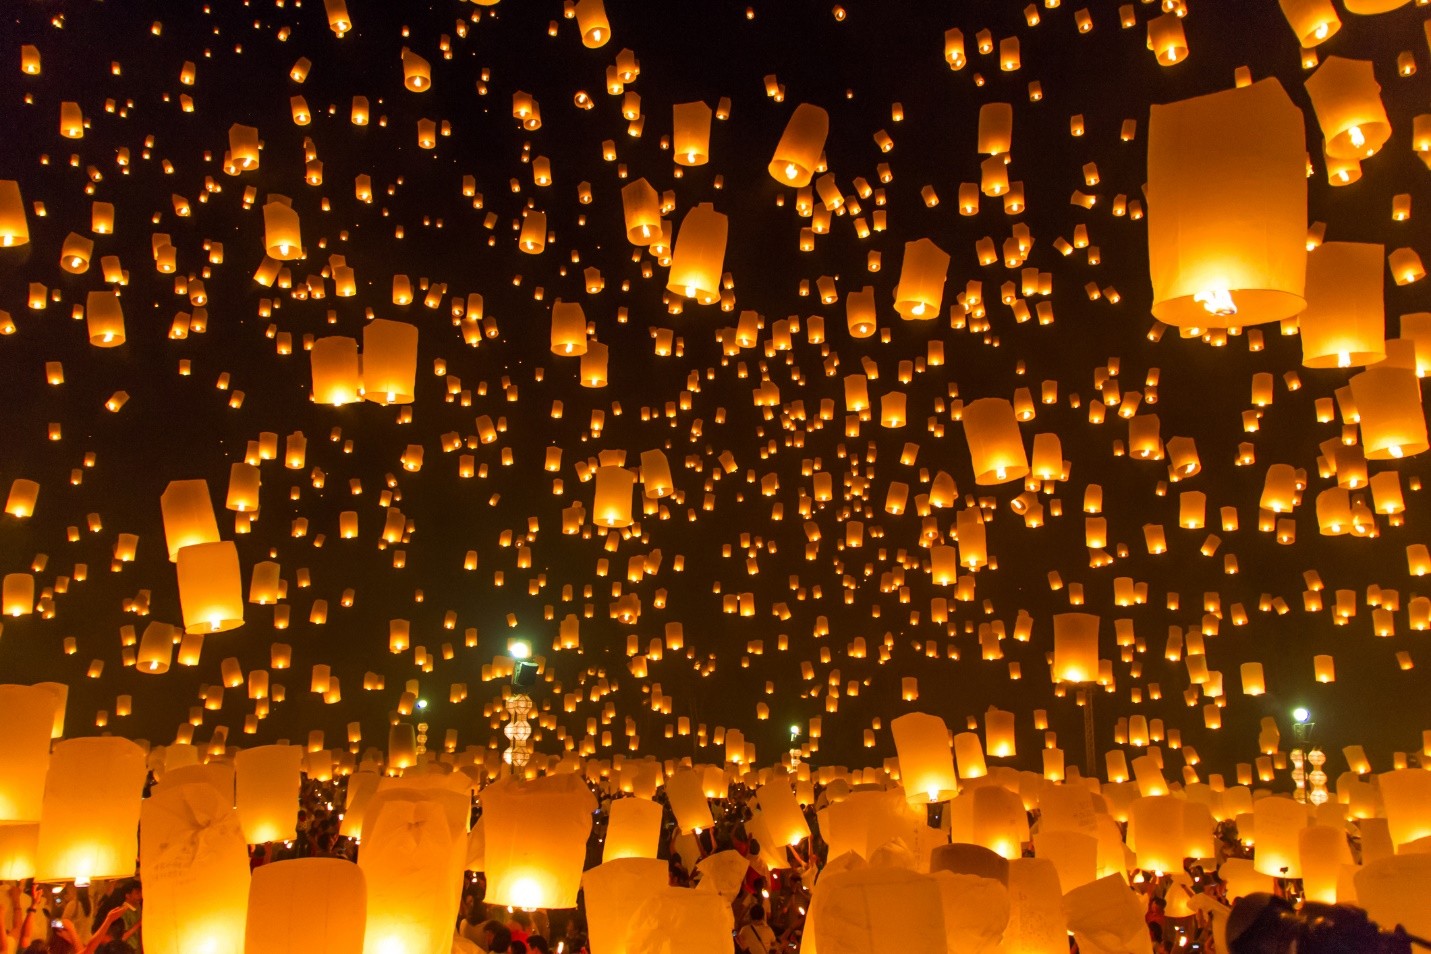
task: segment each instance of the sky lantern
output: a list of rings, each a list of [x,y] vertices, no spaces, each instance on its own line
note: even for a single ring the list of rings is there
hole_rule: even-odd
[[[621,191],[627,238],[634,245],[645,247],[661,236],[661,199],[655,188],[644,178],[639,178],[622,187]]]
[[[324,0],[325,9],[328,19],[329,26],[333,33],[340,38],[352,29],[353,24],[347,9],[346,0]]]
[[[362,362],[364,397],[369,401],[384,405],[409,404],[414,400],[418,338],[418,327],[407,323],[383,319],[377,319],[364,326],[363,333]]]
[[[17,180],[0,179],[0,247],[9,248],[25,245],[29,243],[29,229],[23,201]]]
[[[1029,474],[1029,465],[1011,402],[1001,398],[983,398],[966,405],[963,414],[963,425],[977,484],[984,485],[999,484],[1022,479]]]
[[[9,493],[6,499],[5,513],[22,519],[30,517],[34,512],[40,488],[39,482],[23,478],[16,478],[12,483]]]
[[[540,254],[545,248],[547,237],[547,219],[546,214],[543,210],[529,209],[524,214],[518,240],[519,247],[522,252],[533,255]]]
[[[929,239],[923,238],[906,244],[900,279],[895,292],[895,309],[905,319],[931,319],[937,317],[940,311],[945,280],[951,258]]]
[[[1334,35],[1341,29],[1342,23],[1331,0],[1279,0],[1281,8],[1301,47],[1311,49]]]
[[[271,194],[263,209],[265,232],[265,252],[276,261],[290,261],[302,258],[305,254],[301,240],[299,216],[286,197]]]
[[[162,785],[143,801],[140,814],[139,863],[144,875],[144,947],[156,954],[187,954],[196,950],[221,954],[243,954],[249,882],[249,858],[231,797],[206,782]]]
[[[569,908],[575,906],[595,801],[582,779],[570,773],[528,781],[505,779],[482,790],[483,817],[486,830],[486,870],[488,881],[487,902],[527,908]]]
[[[673,104],[673,133],[672,150],[676,164],[684,166],[697,166],[707,164],[709,158],[712,111],[703,101]]]
[[[243,839],[250,844],[292,840],[295,835],[296,816],[292,810],[301,781],[299,773],[302,754],[301,747],[290,745],[269,745],[240,750],[234,761],[237,811],[243,828]]]
[[[51,734],[57,703],[53,694],[41,687],[8,684],[0,686],[0,704],[7,715],[8,737],[0,753],[0,824],[31,823],[40,821],[45,779],[49,762]]]
[[[86,884],[93,880],[128,877],[134,872],[141,798],[147,773],[144,751],[134,742],[116,737],[90,737],[65,740],[55,745],[44,787],[35,877],[49,881],[71,880]]]
[[[124,317],[117,294],[112,291],[90,291],[88,295],[85,309],[90,343],[97,347],[107,348],[122,345],[125,341]]]
[[[244,954],[295,954],[320,950],[338,954],[362,954],[365,929],[367,894],[362,869],[353,862],[335,858],[307,857],[274,862],[254,868],[248,888],[246,928],[244,936]]]
[[[401,57],[405,87],[411,91],[420,92],[430,89],[432,84],[430,64],[426,59],[405,47],[401,52]]]
[[[217,633],[243,626],[242,583],[236,546],[230,541],[190,544],[179,549],[176,562],[179,593],[186,633],[197,634]]]
[[[1381,86],[1376,82],[1372,61],[1328,56],[1304,84],[1311,99],[1324,137],[1327,155],[1343,160],[1363,160],[1376,154],[1390,137],[1391,129],[1381,98]]]
[[[1001,155],[1010,151],[1013,125],[1013,106],[1008,103],[986,103],[979,108],[977,133],[977,152],[986,155]]]
[[[781,184],[798,188],[807,186],[820,163],[829,129],[829,115],[823,108],[806,103],[798,104],[787,124],[768,166],[769,175]]]
[[[1325,242],[1307,257],[1306,310],[1298,317],[1304,366],[1315,368],[1343,368],[1372,364],[1385,358],[1385,328],[1383,282],[1384,246],[1366,243]]]
[[[594,481],[593,520],[597,526],[619,529],[632,524],[632,496],[637,474],[625,468],[611,465],[597,467]]]
[[[720,301],[720,282],[727,242],[728,222],[726,215],[715,211],[710,203],[702,203],[689,209],[680,225],[672,252],[670,271],[666,287],[670,291],[706,305]]]
[[[362,368],[356,339],[343,336],[327,336],[314,341],[310,356],[313,385],[311,395],[313,402],[337,407],[362,400]]]
[[[401,789],[376,795],[363,821],[363,847],[358,862],[367,890],[363,954],[384,954],[389,951],[437,954],[450,950],[462,883],[461,874],[466,857],[467,837],[465,811],[459,821],[450,808],[459,793],[435,789]]]
[[[1411,369],[1377,366],[1355,375],[1349,381],[1358,412],[1360,430],[1365,456],[1370,460],[1387,460],[1413,456],[1428,450],[1425,416],[1422,406],[1419,380]]]
[[[579,356],[585,354],[587,347],[587,323],[585,314],[580,303],[563,301],[559,299],[553,304],[551,320],[551,349],[554,354],[568,356]]]
[[[218,542],[219,535],[207,483],[202,478],[170,481],[160,499],[166,543],[171,562],[177,562],[178,550],[193,544]]]
[[[600,48],[610,41],[611,31],[603,0],[576,0],[575,13],[583,45],[590,49]]]
[[[1303,118],[1278,81],[1270,79],[1152,109],[1148,138],[1148,238],[1154,317],[1178,327],[1195,328],[1246,326],[1292,317],[1305,308],[1307,191]],[[1255,145],[1235,131],[1247,128],[1263,130]]]
[[[1057,682],[1082,683],[1095,681],[1098,673],[1098,633],[1101,620],[1097,615],[1085,613],[1063,613],[1054,615],[1054,642],[1053,675]]]

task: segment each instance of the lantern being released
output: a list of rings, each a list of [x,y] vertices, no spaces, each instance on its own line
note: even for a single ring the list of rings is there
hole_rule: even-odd
[[[524,908],[574,908],[596,801],[581,776],[566,773],[526,782],[508,777],[484,788],[481,796],[486,841],[487,902]]]
[[[41,816],[42,798],[50,754],[51,729],[54,723],[57,700],[52,692],[37,686],[0,684],[0,712],[5,713],[6,739],[0,750],[0,824],[38,822]]]
[[[1175,326],[1190,328],[1245,326],[1289,318],[1305,308],[1307,194],[1303,116],[1274,78],[1152,109],[1148,139],[1148,234],[1154,317]],[[1257,137],[1245,136],[1242,130],[1259,129]]]
[[[898,755],[901,781],[909,800],[924,800],[930,803],[948,800],[958,793],[958,785],[948,729],[942,718],[936,715],[915,712],[899,716],[890,723]]]
[[[366,919],[366,885],[362,870],[354,863],[344,860],[317,857],[291,859],[255,867],[248,891],[247,923],[244,950],[247,954],[306,954],[320,950],[334,954],[362,954]]]
[[[45,784],[40,824],[36,877],[48,881],[72,880],[82,884],[94,879],[127,877],[133,874],[141,800],[147,772],[144,750],[131,741],[115,737],[67,739],[54,747]]]
[[[140,820],[140,869],[144,874],[144,905],[143,928],[145,949],[156,954],[189,954],[198,950],[215,954],[241,954],[245,950],[244,933],[249,882],[249,861],[246,845],[230,798],[210,783],[196,781],[177,785],[166,782],[143,801]]]

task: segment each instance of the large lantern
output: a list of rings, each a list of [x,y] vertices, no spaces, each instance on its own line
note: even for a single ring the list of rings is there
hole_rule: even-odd
[[[1307,259],[1306,297],[1307,307],[1298,317],[1304,366],[1314,368],[1343,368],[1372,364],[1383,360],[1386,354],[1383,282],[1384,246],[1377,244],[1337,242],[1326,242],[1310,253]]]
[[[702,203],[691,208],[683,218],[673,247],[667,290],[706,305],[720,301],[720,286],[728,233],[728,217],[716,211],[710,203]]]
[[[385,405],[413,403],[414,398],[418,341],[418,328],[410,324],[378,318],[364,327],[362,355],[363,383],[366,400]]]
[[[663,809],[661,805],[647,798],[633,797],[618,799],[612,802],[609,810],[607,830],[602,857],[604,862],[629,858],[652,859],[657,858]]]
[[[1351,377],[1349,384],[1358,413],[1363,452],[1368,460],[1398,459],[1422,453],[1428,449],[1427,431],[1421,400],[1419,380],[1412,369],[1378,366]]]
[[[337,406],[354,403],[362,399],[361,391],[363,386],[362,367],[356,339],[344,336],[328,336],[314,340],[310,355],[312,382],[311,398],[315,403]]]
[[[506,778],[485,788],[481,797],[486,834],[485,858],[488,887],[486,898],[489,903],[528,908],[570,908],[575,906],[596,802],[581,776],[565,773],[528,781]]]
[[[124,318],[118,295],[113,291],[106,290],[88,292],[85,311],[90,343],[98,347],[117,347],[126,341]]]
[[[703,101],[679,103],[673,105],[673,140],[672,145],[675,162],[683,166],[697,166],[706,164],[709,160],[710,134],[712,111]]]
[[[1302,47],[1309,49],[1318,45],[1339,31],[1342,25],[1335,8],[1330,0],[1279,0],[1282,11]]]
[[[667,862],[650,858],[629,857],[605,862],[584,872],[581,878],[584,906],[593,954],[621,954],[627,950],[626,935],[633,915],[650,898],[661,892],[669,883],[669,866]]]
[[[38,686],[0,684],[0,713],[4,713],[5,737],[0,746],[0,824],[37,822],[41,819],[42,799],[49,762],[51,737],[58,701],[51,692]]]
[[[895,309],[903,318],[916,320],[936,318],[940,311],[944,285],[951,257],[926,237],[915,241],[906,243],[900,279],[895,292]]]
[[[384,799],[382,792],[374,798],[365,822],[359,864],[368,886],[364,954],[449,954],[453,929],[459,904],[467,847],[466,818],[454,819],[450,800],[440,796],[457,794],[438,790],[406,790]]]
[[[204,479],[174,480],[167,484],[160,501],[166,544],[171,562],[177,562],[179,550],[189,545],[219,542],[219,534],[207,483]]]
[[[890,722],[899,762],[900,778],[907,798],[913,801],[939,802],[953,798],[959,792],[948,729],[943,719],[936,715],[913,711],[896,718]]]
[[[248,892],[247,926],[244,951],[248,954],[307,954],[321,950],[330,954],[363,954],[367,895],[362,869],[350,861],[318,857],[293,859],[266,864],[254,869]]]
[[[632,496],[636,479],[635,472],[613,465],[605,465],[597,467],[594,483],[593,522],[598,526],[616,529],[630,526],[632,522]]]
[[[188,545],[179,549],[177,556],[177,578],[185,633],[214,633],[226,631],[244,625],[242,583],[237,551],[233,541],[221,541]]]
[[[178,785],[164,784],[143,802],[140,817],[140,866],[144,879],[143,943],[150,954],[242,954],[245,948],[244,935],[249,884],[249,858],[232,800],[208,783],[196,782]]]
[[[1307,195],[1303,117],[1276,79],[1152,108],[1148,150],[1148,234],[1154,317],[1173,326],[1193,328],[1245,326],[1292,317],[1305,307]],[[1246,129],[1258,129],[1256,137],[1243,135]]]
[[[301,784],[300,769],[303,751],[299,745],[266,745],[240,751],[234,758],[237,806],[245,840],[251,844],[291,840],[295,837],[297,808]]]
[[[269,257],[278,261],[289,261],[302,258],[305,254],[301,244],[300,223],[297,213],[285,197],[272,195],[263,207],[265,234],[265,251]]]
[[[585,354],[587,349],[587,320],[581,305],[576,302],[567,302],[557,299],[553,305],[551,320],[550,347],[553,354],[568,356],[579,356]]]
[[[819,165],[829,127],[829,116],[825,110],[814,105],[802,103],[796,107],[782,135],[768,168],[768,172],[776,181],[788,186],[801,187],[809,185],[813,174]]]
[[[1375,78],[1372,61],[1329,56],[1304,84],[1313,104],[1325,141],[1326,154],[1334,159],[1363,160],[1375,154],[1390,137],[1391,127],[1380,95],[1381,89]]]
[[[1053,677],[1056,682],[1081,683],[1096,681],[1099,669],[1099,628],[1102,617],[1085,613],[1064,613],[1053,616],[1054,628]]]
[[[45,881],[73,880],[82,884],[96,879],[130,877],[134,874],[141,800],[147,772],[144,750],[133,742],[117,737],[87,737],[62,741],[54,747],[44,789],[35,877]]]
[[[628,241],[635,246],[646,247],[662,236],[660,195],[646,179],[639,178],[623,187],[621,191],[625,225]]]
[[[1028,475],[1029,467],[1015,413],[1010,402],[1000,398],[984,398],[972,402],[963,409],[963,425],[977,485],[999,484],[1022,479]]]

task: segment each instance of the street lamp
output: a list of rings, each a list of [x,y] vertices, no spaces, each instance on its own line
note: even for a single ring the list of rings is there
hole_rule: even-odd
[[[1326,760],[1326,754],[1310,740],[1315,724],[1308,709],[1299,706],[1292,711],[1295,746],[1288,756],[1293,765],[1292,774],[1295,788],[1294,797],[1298,802],[1320,805],[1328,802],[1327,776],[1322,767]],[[1311,765],[1310,771],[1304,770],[1304,765]]]
[[[535,705],[528,692],[535,684],[538,665],[530,661],[531,647],[529,640],[514,637],[508,644],[509,653],[515,662],[511,682],[512,691],[504,706],[509,720],[503,731],[510,744],[502,757],[515,773],[527,764],[532,754],[532,729],[527,717]]]

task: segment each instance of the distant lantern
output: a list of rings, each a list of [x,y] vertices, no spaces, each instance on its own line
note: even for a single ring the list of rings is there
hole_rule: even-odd
[[[118,295],[112,291],[92,291],[88,293],[85,312],[90,343],[98,347],[115,347],[123,344],[126,340],[124,318]]]
[[[931,803],[952,799],[959,792],[948,730],[942,718],[932,714],[915,712],[896,717],[890,724],[899,760],[901,782],[908,800]]]
[[[600,48],[610,40],[611,31],[603,0],[578,0],[575,6],[575,14],[583,45],[588,48]]]
[[[1304,84],[1313,104],[1324,138],[1327,156],[1346,160],[1362,160],[1374,155],[1390,137],[1391,128],[1381,97],[1381,88],[1375,79],[1373,62],[1369,60],[1353,60],[1330,55]]]
[[[0,749],[0,825],[39,822],[50,756],[50,744],[58,701],[53,693],[38,686],[0,684],[0,711],[5,712],[6,738]]]
[[[1101,619],[1098,615],[1083,613],[1064,613],[1054,615],[1053,674],[1054,681],[1069,683],[1085,683],[1097,680],[1099,671],[1099,630]]]
[[[234,760],[236,804],[246,843],[255,844],[292,840],[295,836],[296,816],[292,808],[298,799],[301,782],[300,771],[303,749],[294,745],[266,745],[239,751]]]
[[[407,89],[417,92],[424,91],[432,86],[430,63],[423,57],[405,47],[401,52],[401,58],[404,77],[404,84]]]
[[[170,561],[176,563],[179,550],[186,546],[201,543],[213,543],[220,540],[207,482],[201,479],[171,481],[166,487],[160,499],[165,538]]]
[[[847,315],[847,326],[851,337],[859,339],[871,337],[877,328],[874,286],[866,286],[860,290],[850,292],[845,299]]]
[[[312,376],[312,400],[316,403],[333,406],[339,406],[361,401],[362,373],[357,340],[353,338],[342,336],[329,336],[316,339],[310,352],[310,360]]]
[[[362,869],[352,862],[334,858],[312,857],[278,861],[255,868],[248,888],[247,923],[243,941],[245,954],[301,954],[320,950],[332,954],[362,954],[366,920],[366,885]]]
[[[551,320],[550,345],[552,353],[565,356],[579,356],[585,354],[587,347],[587,320],[581,305],[576,302],[567,302],[557,299],[553,305]]]
[[[1175,326],[1193,328],[1247,326],[1292,317],[1305,307],[1307,193],[1303,117],[1276,79],[1152,108],[1148,148],[1148,238],[1154,317]],[[1260,130],[1254,141],[1238,132],[1251,127]]]
[[[301,240],[300,225],[298,214],[287,201],[282,201],[277,197],[272,197],[264,204],[263,213],[265,232],[265,250],[268,256],[278,261],[288,261],[300,259],[304,256]]]
[[[630,526],[632,522],[632,496],[636,478],[636,473],[619,466],[608,465],[596,468],[594,484],[593,521],[597,526],[618,529]]]
[[[165,623],[155,621],[147,624],[139,642],[135,669],[142,673],[158,675],[167,672],[171,666],[176,632],[175,627]]]
[[[717,212],[710,203],[702,203],[691,208],[684,217],[676,234],[667,284],[667,290],[706,305],[719,301],[721,296],[721,280],[728,233],[728,219],[725,214]]]
[[[1383,279],[1384,246],[1378,244],[1338,242],[1325,242],[1307,256],[1306,308],[1298,317],[1303,366],[1315,368],[1344,368],[1371,364],[1383,360],[1386,354]]]
[[[177,578],[185,631],[192,634],[216,633],[243,626],[242,584],[237,551],[233,541],[222,541],[185,546],[177,553]]]
[[[1313,48],[1339,31],[1342,25],[1332,0],[1279,0],[1282,11],[1298,40],[1300,46],[1307,49]]]
[[[1368,460],[1386,460],[1412,456],[1425,452],[1428,448],[1427,429],[1421,398],[1419,380],[1413,370],[1378,365],[1350,378],[1352,398],[1356,405],[1364,455]]]
[[[1185,36],[1182,19],[1175,13],[1170,12],[1148,20],[1148,44],[1161,66],[1171,66],[1182,62],[1188,56],[1188,44]]]
[[[518,239],[519,248],[523,252],[529,254],[539,254],[544,250],[546,242],[547,221],[545,212],[533,209],[526,212],[523,220]]]
[[[623,186],[621,193],[627,238],[631,244],[641,247],[647,247],[660,238],[662,233],[660,196],[646,179],[640,178]]]
[[[977,484],[984,485],[999,484],[1022,479],[1028,475],[1029,467],[1016,417],[1011,402],[1001,398],[983,398],[966,405],[963,412],[963,425]]]
[[[66,271],[73,274],[83,274],[89,269],[94,246],[94,241],[72,232],[63,240],[60,256],[60,266]]]
[[[348,12],[345,0],[324,0],[329,26],[333,33],[340,38],[352,29],[352,22]]]
[[[786,126],[767,170],[777,182],[794,187],[804,187],[810,184],[812,176],[819,165],[829,129],[829,115],[823,108],[802,102],[797,106]]]
[[[703,101],[673,104],[673,141],[672,146],[675,162],[683,166],[700,166],[709,162],[710,134],[712,111]]]
[[[1008,153],[1011,147],[1013,120],[1013,106],[1008,103],[987,103],[980,107],[977,129],[977,150],[980,154],[993,156]]]
[[[3,595],[0,599],[4,616],[17,617],[32,613],[35,604],[34,591],[34,577],[28,573],[10,573],[5,575],[3,582]]]
[[[147,770],[144,750],[134,742],[117,737],[88,737],[61,741],[54,746],[45,783],[36,862],[36,878],[46,881],[72,880],[84,884],[97,879],[132,877],[138,852],[137,829]]]
[[[483,819],[486,837],[485,854],[488,903],[527,908],[575,908],[596,802],[582,777],[567,772],[527,782],[509,777],[482,790]]]
[[[951,257],[926,237],[905,244],[904,258],[899,282],[895,292],[895,310],[906,319],[932,319],[937,317],[941,307],[944,286]]]
[[[644,496],[651,500],[669,496],[674,489],[669,463],[661,450],[647,450],[640,454],[640,474]]]
[[[10,248],[25,245],[30,241],[28,224],[23,201],[17,181],[0,179],[0,247]]]
[[[362,362],[364,394],[366,400],[385,405],[412,403],[414,399],[418,342],[418,329],[415,325],[384,319],[376,319],[363,328]]]

